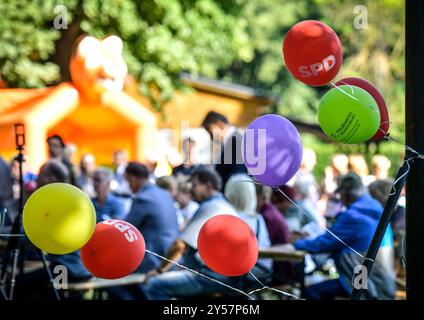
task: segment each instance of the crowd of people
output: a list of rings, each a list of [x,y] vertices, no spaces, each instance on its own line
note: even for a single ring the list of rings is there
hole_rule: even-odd
[[[124,150],[117,150],[113,155],[113,169],[97,166],[94,154],[84,154],[78,164],[71,163],[72,145],[66,145],[60,136],[54,135],[48,138],[49,159],[36,174],[29,171],[24,161],[24,194],[25,200],[38,188],[50,183],[59,182],[73,184],[88,194],[93,202],[98,222],[110,219],[122,219],[136,226],[143,235],[147,249],[167,259],[147,253],[136,272],[146,273],[146,282],[139,285],[112,287],[107,290],[110,299],[181,299],[201,296],[216,292],[231,296],[236,293],[226,287],[175,266],[175,262],[241,290],[259,287],[258,281],[249,274],[242,277],[225,277],[214,272],[204,265],[197,250],[197,238],[202,226],[209,218],[222,214],[236,215],[249,225],[257,236],[259,247],[264,248],[278,244],[284,244],[309,253],[307,267],[310,274],[317,270],[326,271],[325,266],[332,265],[337,271],[338,277],[309,285],[305,292],[305,299],[333,299],[337,297],[348,297],[352,289],[351,281],[355,266],[361,264],[359,253],[366,252],[393,183],[389,176],[390,162],[386,156],[376,155],[371,160],[371,174],[363,155],[334,154],[326,170],[323,181],[317,181],[314,175],[317,154],[311,149],[304,148],[302,164],[296,176],[278,190],[254,183],[241,160],[241,130],[230,124],[226,116],[211,111],[202,123],[218,150],[210,164],[197,163],[192,153],[195,143],[191,137],[183,141],[184,163],[173,168],[172,176],[155,176],[154,165],[130,161]],[[398,203],[392,222],[385,235],[368,284],[368,298],[393,299],[395,295],[396,257],[403,254],[394,251],[394,238],[404,230],[404,200]],[[14,158],[9,165],[0,157],[0,208],[7,208],[5,227],[10,226],[17,214],[20,190],[18,158]],[[293,274],[293,265],[260,258],[251,272],[262,282],[269,284],[289,283]],[[48,296],[48,278],[43,269],[18,277],[18,297],[44,298]],[[76,252],[66,255],[47,255],[50,266],[63,265],[67,267],[71,281],[85,281],[91,277]],[[26,252],[27,257],[33,254],[30,247]]]

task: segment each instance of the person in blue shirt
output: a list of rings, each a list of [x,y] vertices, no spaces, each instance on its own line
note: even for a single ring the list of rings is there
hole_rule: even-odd
[[[95,208],[96,212],[97,223],[103,221],[111,219],[123,219],[126,215],[125,213],[123,201],[119,198],[110,193],[110,184],[113,179],[113,175],[112,171],[106,168],[99,168],[94,171],[93,176],[93,186],[96,196],[91,199]]]
[[[305,298],[317,300],[332,299],[336,297],[348,297],[352,290],[352,278],[359,273],[354,272],[355,267],[362,265],[362,259],[357,253],[365,255],[373,236],[382,212],[382,205],[368,194],[359,176],[353,173],[349,173],[339,179],[339,185],[336,191],[340,196],[346,210],[339,213],[334,224],[329,228],[334,235],[327,232],[313,239],[299,240],[292,245],[298,250],[302,250],[312,253],[330,253],[336,265],[340,278],[323,282],[306,287]],[[367,276],[367,288],[364,297],[374,299],[394,299],[396,287],[394,273],[389,273],[381,261],[377,256],[371,274]],[[380,247],[394,246],[390,225]],[[357,250],[355,254],[352,249]]]
[[[146,248],[160,255],[165,255],[168,248],[177,237],[179,233],[176,210],[173,199],[168,192],[149,182],[149,172],[146,166],[137,162],[130,162],[127,166],[125,172],[126,179],[133,194],[133,201],[129,212],[125,220],[133,225],[140,230],[145,240]],[[139,272],[148,272],[157,268],[160,264],[160,259],[151,254],[146,253],[142,263],[137,270]]]
[[[183,231],[170,247],[166,256],[168,260],[163,261],[157,269],[147,274],[146,281],[142,288],[147,299],[152,300],[167,300],[173,298],[187,298],[198,295],[218,291],[222,292],[227,289],[223,286],[195,274],[187,270],[182,270],[170,271],[174,264],[169,261],[178,262],[182,256],[185,266],[222,282],[230,283],[236,281],[238,285],[238,277],[226,277],[212,271],[203,264],[197,249],[197,239],[200,231],[204,223],[212,217],[222,214],[238,216],[232,205],[226,200],[220,191],[222,187],[222,182],[220,177],[215,170],[200,167],[193,172],[191,177],[193,198],[199,202],[200,206],[186,227]]]

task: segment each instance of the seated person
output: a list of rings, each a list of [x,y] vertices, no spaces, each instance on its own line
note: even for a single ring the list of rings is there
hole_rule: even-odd
[[[177,192],[177,181],[175,177],[173,176],[164,176],[157,178],[155,183],[156,183],[157,186],[169,192],[172,197],[174,198]]]
[[[232,204],[240,218],[249,225],[256,235],[258,242],[259,248],[267,248],[271,246],[271,243],[265,221],[262,215],[258,214],[257,210],[257,199],[255,186],[252,179],[245,174],[234,174],[227,182],[224,193],[229,202]],[[272,268],[272,259],[258,259],[257,263],[252,273],[261,280],[264,281],[271,278]],[[250,288],[258,285],[257,281],[248,276],[245,280],[249,283],[244,283],[244,285]]]
[[[140,230],[145,240],[146,248],[160,255],[166,254],[166,251],[177,237],[179,233],[176,211],[173,200],[170,193],[149,182],[149,172],[146,166],[140,163],[135,162],[131,162],[126,166],[125,175],[133,195],[133,202],[130,211],[124,220],[133,225]],[[141,264],[137,270],[139,272],[148,272],[157,268],[160,264],[160,259],[150,254],[146,254]]]
[[[192,201],[192,197],[191,190],[192,192],[191,184],[187,181],[182,181],[181,177],[179,182],[178,180],[177,191],[175,198],[176,202],[178,206],[177,210],[177,214],[179,225],[180,231],[182,231],[190,221],[195,213],[199,209],[199,204],[193,200]]]
[[[163,256],[171,244],[177,237],[179,233],[176,210],[171,194],[167,191],[150,182],[149,178],[150,173],[146,166],[137,162],[131,162],[126,166],[125,173],[125,178],[133,195],[131,208],[124,220],[130,223],[140,230],[145,241],[146,249]],[[111,287],[107,289],[110,299],[125,300],[135,300],[144,298],[143,293],[138,285],[121,286]],[[146,253],[141,264],[135,272],[146,273],[156,269],[160,264],[160,259],[152,254]]]
[[[270,202],[272,191],[271,187],[258,184],[256,184],[257,210],[264,218],[272,245],[283,244],[289,243],[290,235],[288,226],[282,213]],[[279,262],[275,261],[273,265],[273,273],[274,275],[273,284],[281,284],[285,282],[287,278],[291,277],[292,270],[290,263],[284,262]]]
[[[336,222],[329,228],[334,235],[327,232],[313,239],[299,240],[294,243],[294,247],[298,250],[302,250],[312,253],[330,253],[335,262],[339,278],[312,285],[306,288],[305,299],[322,300],[334,299],[336,297],[349,297],[352,290],[351,280],[353,279],[355,267],[362,264],[362,258],[350,248],[352,248],[364,256],[368,248],[382,212],[382,205],[367,193],[360,177],[352,172],[339,178],[339,185],[336,191],[340,196],[346,210],[339,213],[336,217]],[[368,289],[365,294],[366,298],[383,299],[393,299],[396,291],[395,279],[392,274],[388,274],[380,261],[376,259],[372,270],[367,280]],[[391,229],[388,229],[381,245],[382,247],[392,245]],[[336,235],[340,240],[336,239]]]
[[[283,215],[288,226],[290,233],[294,233],[301,232],[301,229],[310,222],[312,221],[312,218],[305,214],[299,207],[292,203],[292,201],[296,201],[297,194],[295,188],[285,185],[280,187],[281,191],[287,196],[282,195],[279,191],[273,191],[271,201],[278,209]],[[290,200],[285,197],[291,198]]]
[[[171,261],[176,262],[183,256],[185,266],[207,275],[215,279],[228,282],[230,278],[222,276],[212,271],[203,264],[197,250],[197,239],[201,228],[207,220],[217,215],[222,214],[237,215],[235,210],[220,192],[222,185],[220,176],[214,170],[203,168],[197,168],[192,175],[192,187],[194,199],[200,203],[199,208],[185,229],[173,243],[168,251],[166,258]],[[173,298],[186,298],[202,294],[219,291],[224,291],[222,286],[203,277],[197,275],[187,270],[169,271],[173,265],[170,261],[163,261],[159,267],[154,271],[148,274],[146,281],[142,288],[147,298],[151,300],[167,300]]]
[[[92,179],[93,179],[93,188],[96,196],[91,199],[95,208],[96,212],[97,223],[103,221],[110,219],[123,219],[125,216],[124,204],[123,204],[122,200],[110,193],[110,185],[113,179],[113,173],[109,169],[105,168],[99,168],[94,171]]]
[[[310,194],[310,185],[306,182],[299,180],[295,182],[294,186],[296,193],[297,197],[296,198],[296,202],[303,210],[307,212],[312,219],[316,226],[317,232],[321,233],[326,225],[325,217],[319,211],[317,206],[317,202],[313,202],[310,197],[307,196]]]

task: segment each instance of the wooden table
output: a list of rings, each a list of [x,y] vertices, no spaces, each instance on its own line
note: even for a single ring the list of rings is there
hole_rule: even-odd
[[[268,248],[259,248],[259,258],[271,258],[276,261],[297,262],[302,262],[305,257],[305,252],[296,250],[290,245],[284,244],[279,245],[275,245]]]
[[[306,252],[297,250],[290,244],[282,244],[278,245],[275,245],[268,248],[259,248],[259,258],[270,258],[274,260],[274,261],[291,262],[297,263],[297,280],[300,286],[301,294],[303,298],[305,287],[305,256]]]

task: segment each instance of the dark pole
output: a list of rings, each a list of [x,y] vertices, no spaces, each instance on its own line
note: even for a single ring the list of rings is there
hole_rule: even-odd
[[[379,221],[375,232],[362,265],[367,271],[367,275],[371,274],[372,267],[387,228],[389,224],[394,210],[398,201],[401,192],[404,185],[413,160],[417,155],[407,151],[404,163],[398,171],[395,181]],[[357,288],[353,288],[351,296],[351,300],[360,300],[365,289]]]
[[[16,235],[17,234],[21,233],[21,228],[23,205],[23,173],[22,166],[24,159],[23,153],[25,142],[25,130],[23,124],[15,124],[15,139],[16,147],[18,154],[17,160],[19,165],[19,179],[20,193],[18,205],[18,213],[14,220],[12,227],[12,234]],[[1,275],[1,281],[6,275],[7,267],[11,257],[12,259],[12,267],[10,281],[9,295],[9,299],[12,300],[14,294],[17,265],[18,262],[20,249],[19,250],[20,242],[19,237],[11,237],[9,240],[6,251],[6,255],[3,264]]]
[[[406,0],[406,11],[405,13],[406,33],[406,138],[407,144],[421,153],[424,153],[424,126],[422,122],[424,119],[424,91],[422,87],[424,83],[424,1]],[[407,299],[422,299],[424,290],[424,171],[424,161],[416,161],[412,169],[407,182],[406,205],[406,261]]]

